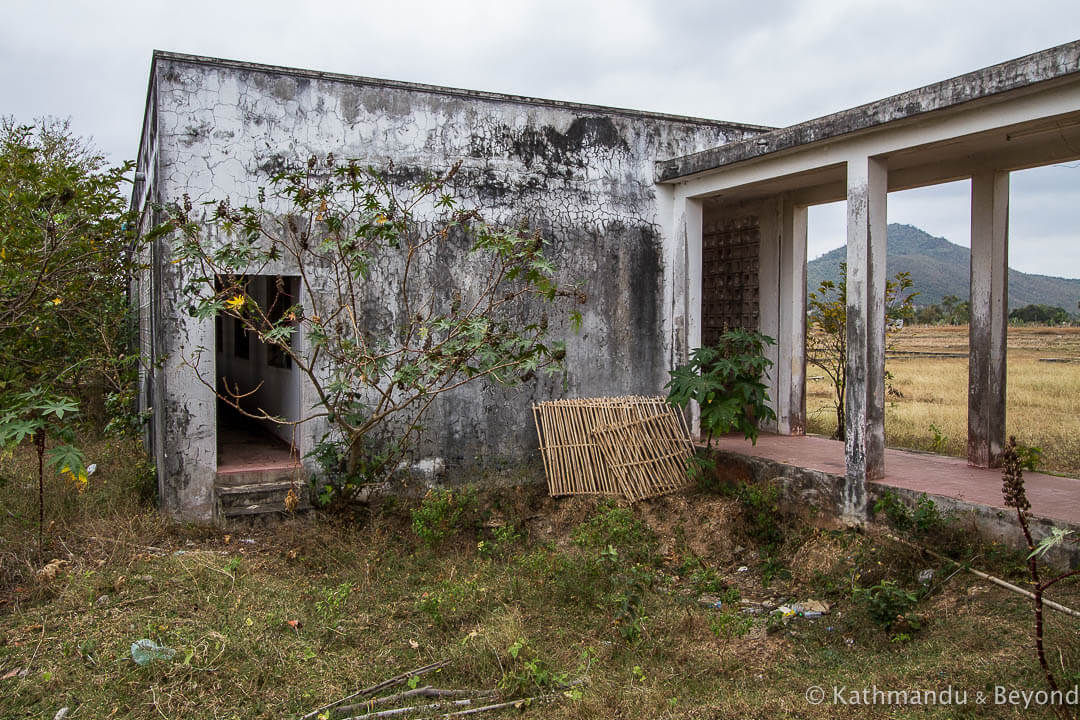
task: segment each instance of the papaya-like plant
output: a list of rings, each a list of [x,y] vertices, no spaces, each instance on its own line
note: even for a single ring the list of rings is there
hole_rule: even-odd
[[[715,345],[696,348],[692,353],[689,362],[670,371],[668,402],[683,409],[692,401],[697,402],[700,409],[700,424],[709,441],[714,436],[738,430],[755,444],[759,431],[759,423],[777,417],[770,406],[766,385],[762,382],[773,363],[765,355],[765,348],[776,343],[773,338],[754,331],[732,329],[723,333]]]

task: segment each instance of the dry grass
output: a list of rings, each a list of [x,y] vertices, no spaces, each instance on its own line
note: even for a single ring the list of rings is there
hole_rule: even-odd
[[[1080,328],[1008,328],[1007,427],[1021,442],[1044,449],[1044,470],[1080,476],[1080,414],[1077,410],[1080,396]],[[966,453],[968,365],[966,358],[889,357],[886,368],[893,374],[892,384],[903,396],[888,396],[886,411],[886,441],[888,445],[962,456]],[[967,353],[967,327],[908,327],[895,336],[893,350],[959,353]],[[830,389],[826,381],[810,379],[806,388],[810,431],[830,435],[835,429],[835,419],[832,415]],[[1069,359],[1073,363],[1042,362],[1043,358]],[[816,374],[811,366],[808,376]]]
[[[310,514],[266,527],[235,527],[228,533],[169,526],[136,497],[141,484],[130,448],[93,450],[106,467],[88,493],[71,495],[57,487],[45,555],[37,557],[33,541],[32,503],[23,492],[28,456],[0,464],[9,481],[0,491],[0,553],[8,562],[0,589],[0,718],[52,718],[61,707],[72,707],[71,718],[291,718],[404,670],[447,657],[451,665],[426,681],[442,687],[497,689],[504,697],[538,693],[546,671],[585,681],[579,696],[504,714],[537,718],[830,718],[847,712],[829,703],[814,707],[803,699],[809,685],[939,689],[950,685],[975,692],[998,684],[1029,690],[1043,687],[1029,648],[1030,611],[1023,600],[962,573],[948,579],[946,566],[934,566],[941,585],[919,605],[925,629],[899,642],[871,623],[850,590],[888,578],[913,589],[927,561],[885,538],[787,523],[781,544],[763,548],[753,541],[737,500],[692,490],[623,509],[586,498],[548,499],[537,486],[484,493],[448,539],[430,549],[412,532],[409,507],[389,501],[350,521]],[[796,620],[779,632],[766,632],[766,619],[757,615],[743,633],[723,629],[723,612],[697,604],[699,592],[727,587],[749,600],[796,601],[812,597],[835,603],[826,618]],[[1080,682],[1080,625],[1050,615],[1051,656],[1069,682]],[[638,639],[626,640],[619,614],[624,578],[643,572]],[[139,668],[130,660],[130,644],[147,637],[178,650],[174,661]],[[859,717],[957,717],[957,708],[872,707]],[[978,564],[1017,580],[1015,557],[982,547]],[[1042,709],[962,708],[962,717],[1049,717]],[[1080,606],[1080,582],[1057,587],[1056,600]],[[55,557],[65,562],[55,579],[35,574],[45,561]]]

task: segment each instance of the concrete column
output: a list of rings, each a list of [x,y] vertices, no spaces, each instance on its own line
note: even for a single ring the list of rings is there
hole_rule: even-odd
[[[999,467],[1005,438],[1006,396],[1007,274],[1009,203],[1009,173],[1005,171],[985,171],[972,176],[971,199],[971,236],[968,429],[968,462],[979,467]]]
[[[805,340],[806,254],[807,208],[795,206],[786,194],[763,203],[757,211],[760,219],[761,245],[759,255],[759,331],[775,339],[778,343],[767,350],[767,354],[774,364],[766,380],[770,401],[778,419],[766,427],[781,434],[805,434]]]
[[[776,378],[777,424],[779,434],[805,435],[806,409],[805,394],[806,281],[807,206],[795,206],[786,195],[780,202],[779,294],[778,362],[772,371]]]
[[[784,403],[787,395],[781,389],[779,370],[783,356],[783,340],[780,326],[782,311],[780,299],[784,284],[780,274],[783,243],[782,232],[782,202],[779,196],[765,201],[753,209],[758,214],[760,238],[758,265],[759,317],[758,332],[778,340],[777,344],[766,348],[765,355],[774,364],[764,381],[770,401],[769,406],[776,412],[777,420],[761,424],[761,429],[772,432],[786,432],[780,429],[780,419],[785,412]]]
[[[701,200],[685,197],[676,189],[672,202],[672,224],[674,239],[671,255],[673,263],[672,271],[673,279],[670,367],[675,367],[688,361],[690,351],[701,345],[702,280],[702,229],[703,213]],[[691,431],[694,436],[700,436],[700,415],[697,406],[692,406],[690,419]]]
[[[850,521],[860,522],[866,518],[866,481],[881,478],[884,470],[884,395],[886,244],[887,167],[884,160],[868,157],[858,157],[847,162],[847,347],[845,419],[846,425],[846,478],[841,501],[841,516]]]

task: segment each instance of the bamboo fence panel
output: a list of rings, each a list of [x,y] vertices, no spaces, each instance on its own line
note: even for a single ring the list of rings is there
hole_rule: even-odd
[[[622,490],[622,494],[632,502],[675,491],[687,485],[689,465],[694,450],[682,415],[668,407],[659,414],[601,427],[592,433],[604,456],[607,467]]]
[[[692,453],[692,446],[681,414],[675,413],[663,397],[621,396],[611,397],[567,399],[543,402],[532,406],[549,492],[552,496],[588,494],[623,495],[633,500],[676,489],[671,475],[678,459],[674,454],[681,440]],[[626,457],[615,450],[610,451],[620,464],[614,472],[597,440],[596,432],[611,427],[626,428],[645,451],[659,454],[651,465],[644,462],[644,455],[625,463]],[[651,432],[659,433],[658,437],[647,436]],[[647,474],[646,480],[639,476],[643,472]],[[619,442],[614,434],[610,441]]]

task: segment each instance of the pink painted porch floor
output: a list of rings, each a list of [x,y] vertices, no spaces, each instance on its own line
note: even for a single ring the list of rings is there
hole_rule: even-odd
[[[298,466],[299,461],[286,444],[265,430],[245,423],[238,423],[232,426],[218,427],[218,475],[225,474],[286,469]]]
[[[1001,492],[1002,480],[1001,470],[971,467],[965,459],[893,449],[886,449],[885,476],[879,484],[953,498],[990,507],[1004,508]],[[713,441],[711,446],[728,452],[757,457],[841,476],[845,475],[844,443],[817,436],[790,436],[761,434],[754,446],[740,435],[727,435]],[[1080,480],[1026,471],[1024,476],[1027,494],[1034,515],[1080,525]]]

